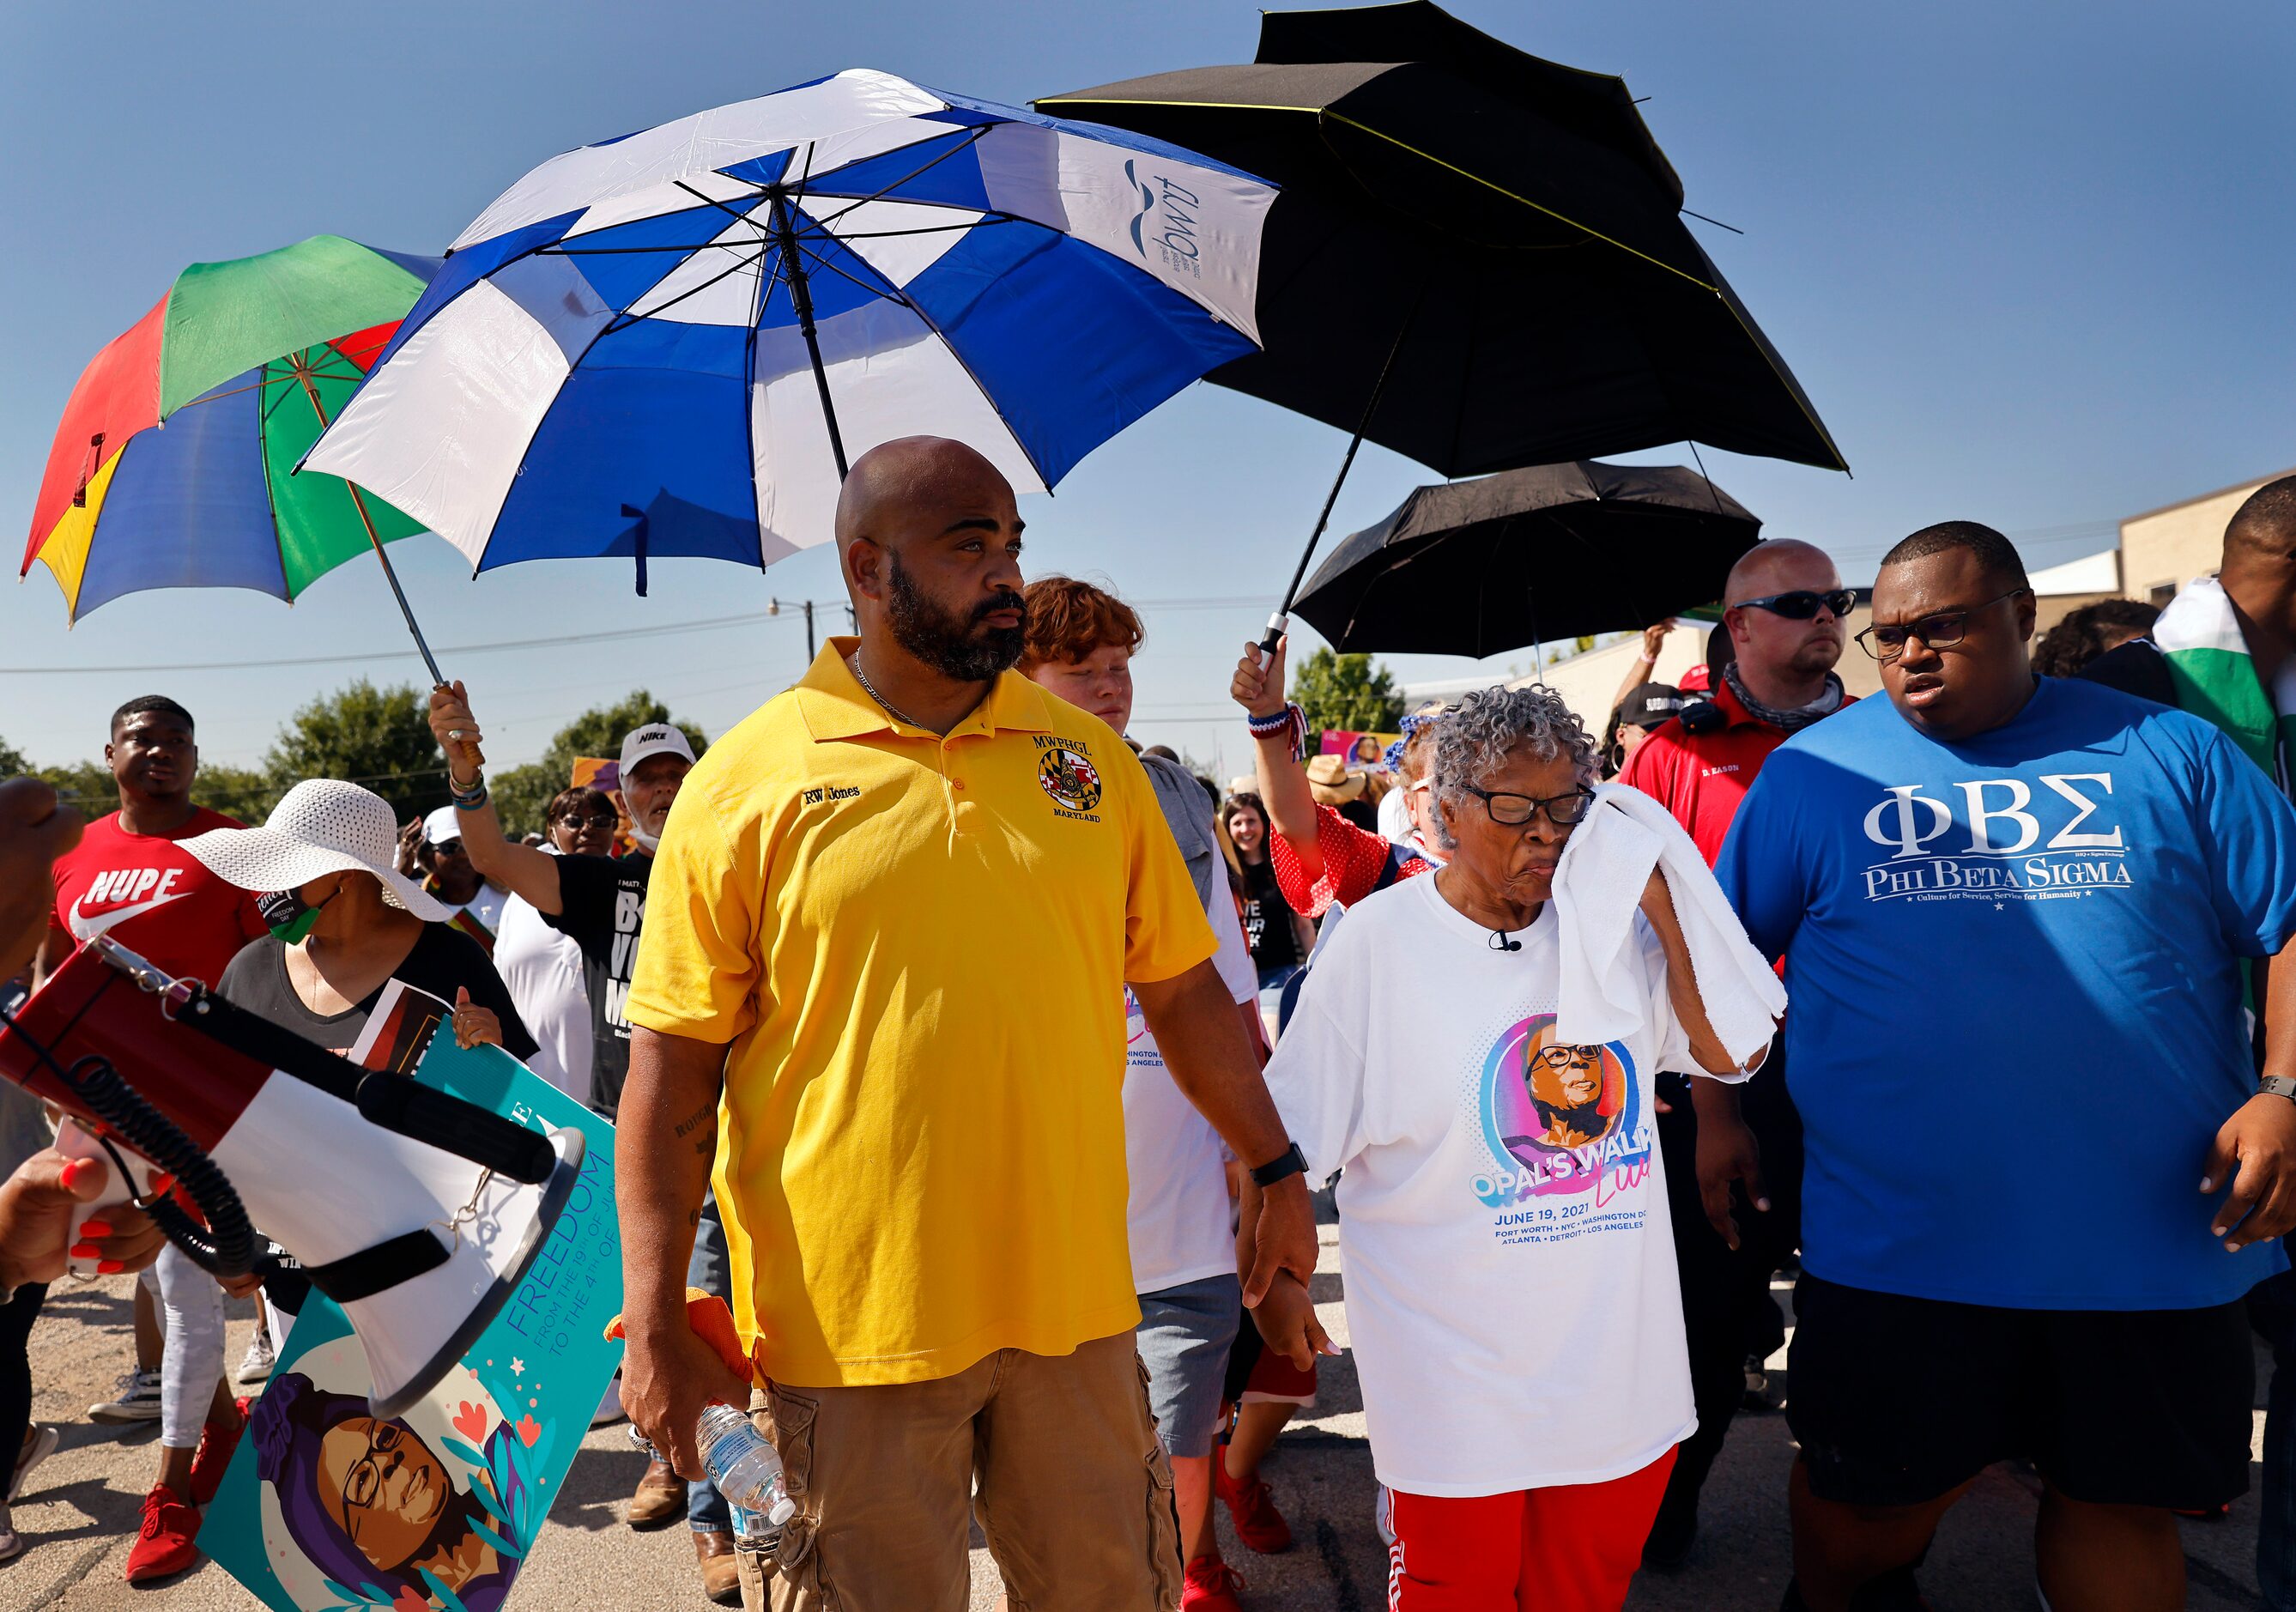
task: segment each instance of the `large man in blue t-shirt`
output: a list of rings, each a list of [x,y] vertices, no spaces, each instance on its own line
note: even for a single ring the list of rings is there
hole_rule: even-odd
[[[2243,1016],[2241,958],[2277,953],[2296,925],[2296,811],[2215,728],[2092,684],[2033,678],[2026,656],[2035,604],[2015,549],[1989,527],[1955,522],[1914,533],[1883,560],[1866,634],[1887,693],[1813,728],[1775,753],[1743,802],[1716,871],[1757,942],[1788,963],[1788,1082],[1807,1128],[1803,1280],[1797,1293],[1790,1422],[1803,1452],[1792,1476],[1797,1605],[1822,1612],[1914,1604],[1911,1572],[1944,1512],[1992,1460],[2030,1457],[2046,1481],[2036,1537],[2040,1588],[2059,1612],[2166,1612],[2183,1605],[2183,1559],[2171,1510],[2216,1507],[2245,1491],[2253,1374],[2241,1296],[2285,1263],[2276,1238],[2296,1222],[2296,1099],[2257,1086]],[[2296,1032],[2294,991],[2273,993],[2269,1014]],[[2274,1075],[2296,1075],[2296,1045],[2278,1035]]]

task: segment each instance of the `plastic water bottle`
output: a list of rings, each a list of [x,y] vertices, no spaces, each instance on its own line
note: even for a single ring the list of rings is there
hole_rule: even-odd
[[[770,1443],[756,1430],[747,1414],[726,1403],[714,1402],[704,1407],[697,1423],[697,1443],[712,1482],[734,1509],[737,1536],[760,1540],[776,1533],[795,1513],[796,1506],[784,1491],[783,1464]]]

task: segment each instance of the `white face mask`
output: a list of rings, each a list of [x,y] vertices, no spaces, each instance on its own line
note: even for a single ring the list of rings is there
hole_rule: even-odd
[[[631,840],[649,853],[658,851],[660,841],[658,836],[649,834],[633,819],[628,835]]]

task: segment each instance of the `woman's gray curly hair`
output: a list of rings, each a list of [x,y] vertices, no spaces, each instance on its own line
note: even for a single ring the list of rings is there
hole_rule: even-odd
[[[1600,777],[1596,746],[1581,721],[1554,688],[1537,684],[1518,687],[1494,687],[1471,693],[1445,712],[1437,731],[1433,765],[1434,794],[1453,814],[1463,815],[1477,803],[1466,792],[1498,770],[1512,753],[1523,748],[1542,762],[1567,753],[1583,782],[1591,785]],[[1444,849],[1456,845],[1442,813],[1436,813],[1436,832]]]

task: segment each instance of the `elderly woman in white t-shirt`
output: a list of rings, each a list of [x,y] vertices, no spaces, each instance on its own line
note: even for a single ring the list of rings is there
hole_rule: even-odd
[[[1530,687],[1472,694],[1445,717],[1433,764],[1438,826],[1450,860],[1432,876],[1401,882],[1352,908],[1312,970],[1267,1078],[1314,1181],[1343,1169],[1338,1189],[1348,1321],[1361,1378],[1374,1466],[1392,1498],[1391,1605],[1614,1610],[1622,1603],[1679,1441],[1695,1427],[1663,1175],[1653,1122],[1657,1072],[1693,1066],[1741,1079],[1709,1025],[1665,878],[1654,872],[1640,893],[1625,996],[1644,1006],[1636,1028],[1601,1046],[1564,1046],[1554,1034],[1561,973],[1560,925],[1549,898],[1566,841],[1595,806],[1598,755],[1582,725],[1551,689]],[[1299,1358],[1330,1346],[1300,1285],[1285,1281],[1256,1316],[1272,1345]]]

